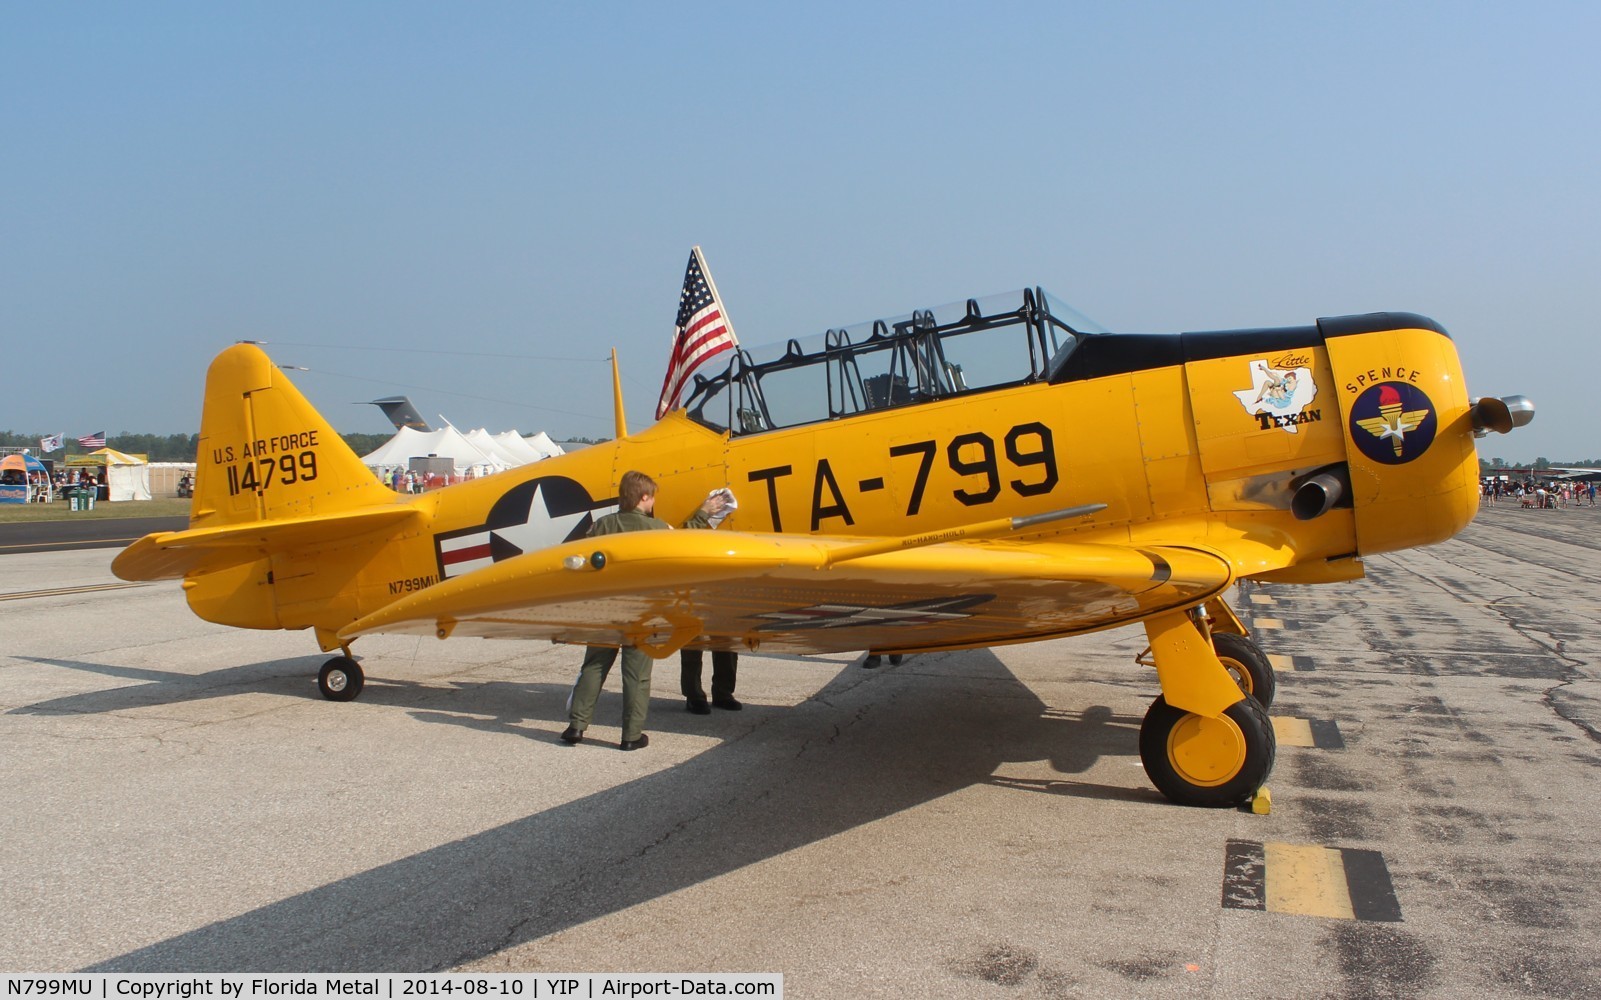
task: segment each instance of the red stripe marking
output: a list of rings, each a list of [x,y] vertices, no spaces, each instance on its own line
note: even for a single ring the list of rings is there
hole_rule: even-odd
[[[490,546],[487,542],[482,544],[447,552],[442,554],[442,562],[447,565],[488,557],[492,554]]]

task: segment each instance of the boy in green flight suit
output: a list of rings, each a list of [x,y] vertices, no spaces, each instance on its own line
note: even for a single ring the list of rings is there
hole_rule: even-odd
[[[640,472],[631,470],[624,473],[619,485],[619,511],[597,520],[589,533],[590,537],[640,530],[670,530],[671,526],[653,516],[657,485],[650,477]],[[643,731],[648,709],[653,660],[636,647],[625,646],[621,648],[624,704],[621,750],[631,751],[648,746],[649,738]],[[581,742],[591,721],[600,690],[619,652],[616,647],[589,646],[586,650],[579,677],[569,699],[569,727],[560,735],[563,741],[575,745]],[[702,527],[725,505],[723,498],[714,494],[691,517],[685,527]]]

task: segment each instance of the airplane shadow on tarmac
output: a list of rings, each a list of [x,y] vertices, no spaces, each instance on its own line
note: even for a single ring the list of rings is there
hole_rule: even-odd
[[[447,969],[612,914],[980,784],[1011,790],[1154,803],[1163,801],[1133,767],[1126,788],[1074,781],[1104,756],[1134,757],[1139,720],[1097,705],[1081,712],[1048,708],[987,649],[921,656],[871,673],[847,667],[812,697],[793,707],[749,705],[723,743],[678,765],[89,966],[91,972],[285,971],[415,971]],[[540,709],[566,698],[565,687],[494,683],[457,685],[447,705],[390,683],[369,688],[376,701],[411,703],[413,718],[531,736],[526,714],[508,715],[507,704]],[[1000,777],[994,772],[1008,762],[1049,760],[1060,778],[1041,780]],[[240,669],[239,683],[272,689],[304,682],[258,666]],[[690,730],[692,718],[658,701],[652,708],[652,731]],[[29,707],[30,711],[90,711],[97,693]],[[588,741],[577,748],[539,748],[536,753],[616,752]],[[1003,815],[995,816],[997,837],[1005,830]]]
[[[318,696],[315,681],[317,667],[307,670],[302,658],[263,661],[195,674],[46,657],[14,656],[15,660],[146,683],[60,697],[13,708],[5,714],[53,715],[95,714],[193,702],[248,693]]]

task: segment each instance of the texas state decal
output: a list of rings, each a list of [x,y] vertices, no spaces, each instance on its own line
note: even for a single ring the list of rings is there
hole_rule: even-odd
[[[1251,362],[1250,369],[1252,388],[1233,392],[1249,414],[1255,417],[1263,430],[1278,428],[1292,434],[1298,433],[1298,425],[1321,420],[1321,411],[1309,408],[1316,397],[1318,389],[1312,377],[1310,355],[1302,353],[1292,353],[1273,359],[1264,358]]]
[[[1350,433],[1359,450],[1370,459],[1385,464],[1402,464],[1420,457],[1435,439],[1437,420],[1432,402],[1422,390],[1411,384],[1392,381],[1372,385],[1357,397],[1350,409]]]
[[[595,519],[617,509],[617,499],[593,500],[580,483],[562,476],[547,476],[520,483],[509,490],[490,508],[484,524],[435,536],[441,579],[457,576],[505,559],[586,536]]]

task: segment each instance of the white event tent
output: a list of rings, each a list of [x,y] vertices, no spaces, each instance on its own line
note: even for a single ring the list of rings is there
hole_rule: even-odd
[[[107,500],[112,501],[151,500],[149,463],[142,457],[132,456],[107,447],[89,453],[89,457],[97,459],[106,469]]]
[[[564,449],[550,438],[546,432],[540,431],[524,439],[524,443],[538,453],[541,458],[551,457],[565,453]],[[514,434],[516,432],[506,432]]]
[[[481,452],[503,468],[515,467],[519,465],[527,464],[527,459],[504,445],[484,428],[477,428],[466,433],[464,437]]]
[[[465,434],[449,424],[441,429],[425,432],[402,426],[387,443],[362,458],[363,463],[374,468],[407,468],[411,458],[431,456],[451,458],[458,475],[480,476],[529,463],[563,452],[543,431],[525,440],[514,431],[492,436],[482,427]]]

